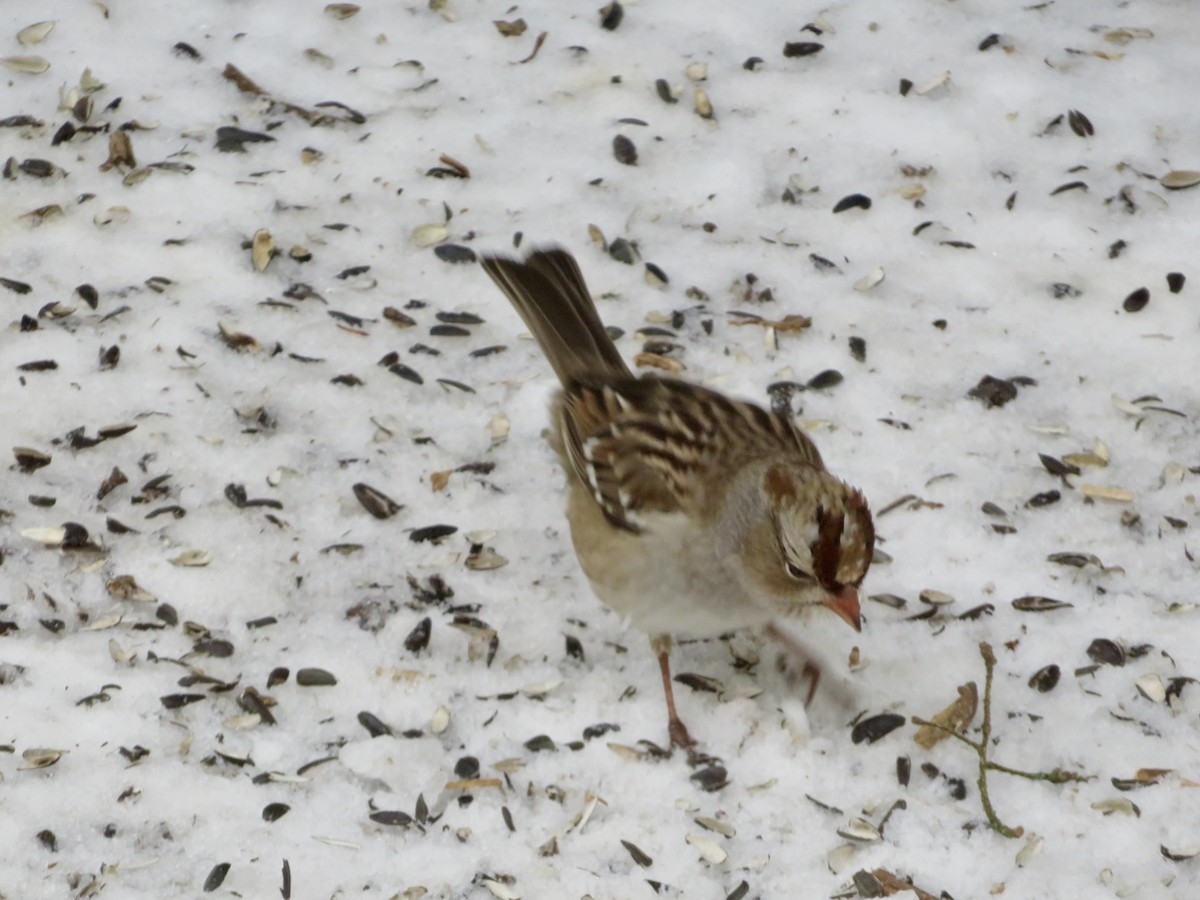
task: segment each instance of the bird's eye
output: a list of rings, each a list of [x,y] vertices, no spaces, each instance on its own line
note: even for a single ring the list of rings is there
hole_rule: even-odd
[[[786,569],[789,576],[798,581],[809,581],[813,580],[813,576],[803,570],[789,560],[786,564]]]

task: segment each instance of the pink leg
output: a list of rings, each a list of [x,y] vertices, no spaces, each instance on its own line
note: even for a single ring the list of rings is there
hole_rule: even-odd
[[[696,743],[679,717],[675,706],[669,662],[669,655],[671,648],[671,638],[667,635],[659,635],[651,638],[651,646],[659,661],[668,713],[668,727],[671,744],[689,751]]]
[[[813,654],[805,645],[788,632],[778,627],[772,622],[766,628],[766,635],[781,644],[794,658],[803,662],[801,677],[810,679],[810,685],[805,700],[805,707],[810,706],[816,694],[821,679],[822,671],[819,665],[813,661]]]

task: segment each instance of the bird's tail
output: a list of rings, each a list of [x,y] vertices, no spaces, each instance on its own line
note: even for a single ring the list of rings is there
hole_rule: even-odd
[[[522,261],[496,256],[483,256],[482,266],[516,308],[564,386],[584,377],[597,375],[628,377],[632,374],[615,347],[598,315],[579,268],[573,257],[561,248],[535,249]]]

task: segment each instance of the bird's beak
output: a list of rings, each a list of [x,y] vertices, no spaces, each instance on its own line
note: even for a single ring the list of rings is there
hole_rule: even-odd
[[[846,586],[835,592],[828,593],[822,604],[834,612],[857,632],[861,631],[861,620],[859,599],[857,589],[852,586]]]

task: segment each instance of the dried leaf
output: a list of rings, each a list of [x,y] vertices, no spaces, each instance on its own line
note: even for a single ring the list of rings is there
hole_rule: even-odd
[[[970,682],[957,688],[959,696],[954,702],[932,717],[930,721],[954,732],[962,732],[972,720],[976,712],[978,704],[978,691],[974,682]],[[914,741],[927,750],[950,736],[944,731],[926,724],[914,734]]]

